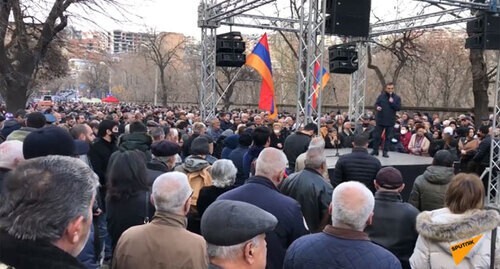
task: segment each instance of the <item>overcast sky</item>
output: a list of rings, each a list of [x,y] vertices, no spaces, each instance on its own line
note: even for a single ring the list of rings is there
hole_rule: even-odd
[[[130,4],[124,8],[128,11],[123,17],[116,11],[109,12],[115,17],[125,18],[126,23],[117,23],[105,18],[104,16],[96,16],[92,14],[92,20],[98,25],[90,25],[86,23],[72,21],[79,28],[101,28],[100,30],[110,31],[116,29],[135,31],[144,31],[149,28],[154,28],[159,31],[178,32],[200,39],[200,30],[197,26],[198,8],[199,0],[126,0]],[[412,0],[372,0],[372,13],[378,17],[385,21],[412,15],[411,13],[417,5],[422,3]],[[277,7],[273,4],[268,4],[255,11],[249,12],[255,14],[262,13],[273,17]],[[284,12],[288,10],[287,4],[290,0],[277,0],[278,9]],[[253,33],[265,32],[264,30],[247,30]]]

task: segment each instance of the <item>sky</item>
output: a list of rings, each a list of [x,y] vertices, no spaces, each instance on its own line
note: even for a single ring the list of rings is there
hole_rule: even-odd
[[[201,35],[200,29],[197,26],[198,10],[199,0],[120,0],[129,3],[124,7],[125,13],[123,17],[117,10],[110,9],[111,16],[119,18],[127,22],[124,23],[118,23],[102,16],[91,15],[91,20],[96,24],[90,24],[87,22],[80,22],[72,21],[78,28],[91,29],[102,28],[99,30],[108,31],[116,29],[135,31],[143,31],[153,28],[158,31],[179,32],[199,39]],[[401,14],[397,12],[397,2],[400,6],[409,6],[417,4],[417,1],[407,0],[372,0],[372,13],[385,20],[394,19],[397,17],[396,13]],[[257,10],[250,12],[256,14],[265,14],[272,17],[277,7],[271,3],[261,7]],[[283,12],[288,10],[287,4],[289,0],[277,0],[277,6]],[[265,32],[263,30],[248,30],[254,33]],[[83,13],[78,9],[74,9],[73,12],[78,13]],[[220,29],[223,33],[224,28]],[[221,2],[222,0],[216,1]]]

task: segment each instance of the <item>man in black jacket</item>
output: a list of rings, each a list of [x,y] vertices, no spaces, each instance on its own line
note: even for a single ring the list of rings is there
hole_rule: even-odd
[[[377,190],[375,194],[375,205],[372,225],[366,227],[365,231],[373,242],[384,247],[390,251],[400,260],[403,269],[410,268],[409,259],[413,252],[418,235],[416,228],[416,218],[419,213],[417,209],[408,203],[403,203],[400,192],[404,189],[405,185],[400,171],[392,167],[384,167],[378,172],[374,181],[374,185]]]
[[[343,182],[354,180],[352,181],[359,181],[365,185],[373,192],[375,192],[375,188],[373,184],[373,180],[381,167],[381,163],[378,159],[368,154],[368,137],[361,135],[359,135],[354,138],[352,153],[341,156],[337,161],[334,171],[333,177],[331,181],[333,188],[334,188]]]
[[[318,130],[317,125],[313,123],[309,123],[302,130],[288,136],[285,141],[283,150],[288,160],[288,173],[290,174],[294,172],[295,168],[295,163],[298,156],[303,153],[307,151],[312,136],[317,134]]]
[[[388,157],[388,152],[390,145],[390,140],[393,136],[393,131],[396,119],[396,112],[400,110],[401,106],[401,99],[398,95],[394,94],[394,85],[391,81],[390,83],[386,84],[385,91],[380,94],[377,99],[375,105],[377,111],[376,118],[376,126],[373,135],[373,148],[372,155],[378,155],[379,147],[381,143],[381,137],[384,130],[385,132],[385,144],[383,150],[383,157]]]
[[[301,206],[301,209],[308,227],[311,232],[321,232],[328,223],[330,217],[328,210],[331,200],[333,188],[322,176],[327,169],[326,158],[324,151],[324,141],[317,146],[309,147],[305,157],[305,169],[299,172],[293,174],[286,178],[280,186],[280,191],[284,194],[298,201]],[[317,139],[322,140],[322,138],[314,138],[313,141]]]
[[[489,133],[490,127],[486,125],[482,125],[478,130],[477,134],[481,141],[479,145],[476,153],[472,160],[474,168],[474,172],[479,176],[481,176],[486,167],[489,167],[490,163],[491,139],[492,139]],[[488,184],[488,178],[487,176],[483,178],[483,183],[485,187],[485,190],[487,190]]]

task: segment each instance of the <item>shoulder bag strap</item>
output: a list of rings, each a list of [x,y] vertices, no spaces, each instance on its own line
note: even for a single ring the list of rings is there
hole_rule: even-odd
[[[497,228],[496,228],[492,230],[491,242],[490,255],[490,269],[494,269],[495,267],[495,254],[496,242],[497,232]]]
[[[146,192],[145,203],[145,213],[144,224],[148,223],[150,222],[149,215],[149,192],[150,191]]]

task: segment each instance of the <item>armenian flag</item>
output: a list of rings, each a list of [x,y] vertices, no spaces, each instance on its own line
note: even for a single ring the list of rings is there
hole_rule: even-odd
[[[275,95],[272,71],[271,61],[267,37],[267,34],[264,34],[254,48],[251,54],[248,55],[246,59],[246,65],[253,68],[259,73],[262,78],[261,89],[259,103],[259,109],[265,110],[270,112],[270,118],[274,118],[277,116],[277,112]]]
[[[329,74],[325,68],[321,67],[318,61],[315,62],[314,71],[313,93],[312,96],[312,106],[315,110],[317,106],[317,100],[319,96],[319,92],[326,86],[330,78]],[[321,89],[320,87],[321,84]]]

